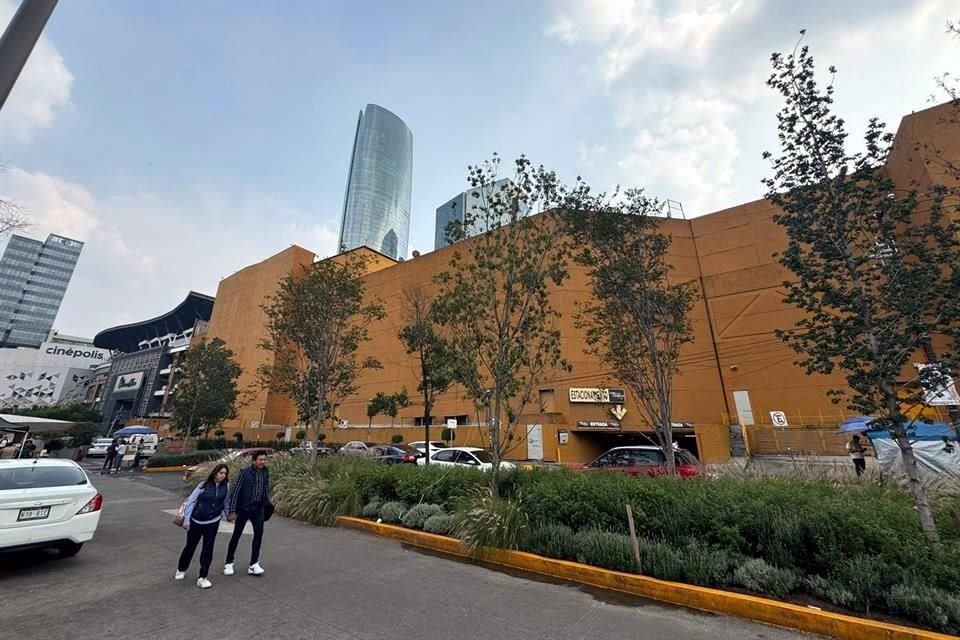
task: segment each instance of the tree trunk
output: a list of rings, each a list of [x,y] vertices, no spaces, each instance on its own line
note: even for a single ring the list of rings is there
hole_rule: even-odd
[[[904,469],[908,478],[909,488],[914,500],[923,533],[934,548],[940,548],[940,538],[936,526],[932,510],[929,503],[926,490],[920,478],[915,452],[908,438],[904,436],[895,439],[901,451]]]
[[[492,422],[489,426],[491,449],[491,453],[493,461],[493,465],[491,473],[491,488],[495,495],[499,495],[499,476],[501,459],[500,442],[500,426],[501,402],[498,392],[495,397],[494,414]]]
[[[673,448],[672,427],[672,409],[668,402],[661,402],[662,428],[662,443],[663,451],[666,461],[667,473],[672,476],[676,475],[676,461]]]
[[[325,411],[321,410],[318,414],[316,420],[317,421],[311,456],[311,464],[315,464],[318,456],[318,450],[320,443],[320,435],[322,431],[322,427],[325,420]]]

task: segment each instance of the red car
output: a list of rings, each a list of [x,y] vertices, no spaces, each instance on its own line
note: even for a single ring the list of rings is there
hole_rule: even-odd
[[[660,447],[654,446],[624,446],[610,449],[591,463],[572,469],[577,472],[589,472],[602,471],[624,473],[635,475],[645,474],[649,476],[665,475],[667,472],[665,455]],[[677,474],[682,477],[691,477],[700,474],[700,465],[694,456],[685,450],[674,450]]]

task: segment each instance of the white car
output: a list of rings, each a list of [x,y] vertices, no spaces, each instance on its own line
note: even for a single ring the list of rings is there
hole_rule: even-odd
[[[107,454],[107,449],[114,439],[110,438],[96,438],[87,450],[87,457],[96,457],[101,456],[105,457]]]
[[[371,448],[377,446],[373,443],[368,443],[361,441],[351,441],[342,446],[339,451],[340,455],[366,456],[371,454]]]
[[[415,441],[408,443],[408,446],[414,448],[422,454],[426,454],[427,445],[426,441]],[[436,450],[448,448],[444,442],[440,441],[429,441],[429,447],[433,453]]]
[[[103,500],[83,469],[72,460],[47,459],[0,460],[0,552],[17,551],[33,548],[57,548],[61,557],[69,557],[78,553],[83,544],[93,538],[99,522]]]
[[[493,467],[493,458],[488,450],[471,447],[451,447],[436,451],[430,456],[430,464],[437,464],[443,466],[460,466],[478,469],[485,471],[491,471]],[[501,461],[500,470],[512,470],[516,468],[516,464],[506,461]],[[422,467],[426,462],[424,458],[419,458],[416,463]]]

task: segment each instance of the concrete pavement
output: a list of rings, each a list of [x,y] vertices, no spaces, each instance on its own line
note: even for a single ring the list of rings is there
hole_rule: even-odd
[[[262,560],[267,575],[252,578],[241,571],[229,579],[220,573],[228,535],[218,536],[211,590],[201,591],[195,585],[197,567],[194,563],[185,582],[173,581],[176,560],[186,536],[172,524],[168,511],[179,506],[179,496],[149,484],[149,480],[130,477],[92,477],[106,501],[97,537],[73,559],[61,560],[48,553],[0,557],[0,636],[12,638],[53,640],[145,637],[154,640],[221,637],[338,640],[448,640],[494,639],[610,640],[633,639],[720,640],[787,640],[810,636],[751,623],[630,599],[588,592],[574,586],[544,583],[410,550],[393,542],[344,530],[319,528],[278,517],[267,523]],[[245,569],[251,537],[244,536],[238,553],[237,566]]]

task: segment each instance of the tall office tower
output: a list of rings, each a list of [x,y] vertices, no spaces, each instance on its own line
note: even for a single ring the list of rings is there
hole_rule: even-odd
[[[359,115],[347,184],[339,242],[339,251],[347,251],[364,245],[394,259],[406,258],[408,247],[412,185],[413,139],[411,131],[399,117],[378,105],[370,104]]]
[[[39,348],[49,335],[83,246],[82,242],[51,234],[45,242],[17,235],[11,236],[0,262],[0,347],[22,347]]]
[[[435,250],[451,245],[447,237],[448,226],[454,221],[462,225],[466,224],[465,237],[468,238],[488,231],[490,226],[501,226],[509,223],[511,217],[507,211],[501,212],[500,221],[488,220],[488,216],[484,209],[487,200],[484,195],[488,198],[492,195],[507,188],[514,183],[509,179],[505,178],[488,185],[470,189],[456,196],[436,209],[435,238]],[[521,216],[526,215],[528,207],[524,205],[521,212]],[[471,220],[467,224],[466,215],[469,211]]]

